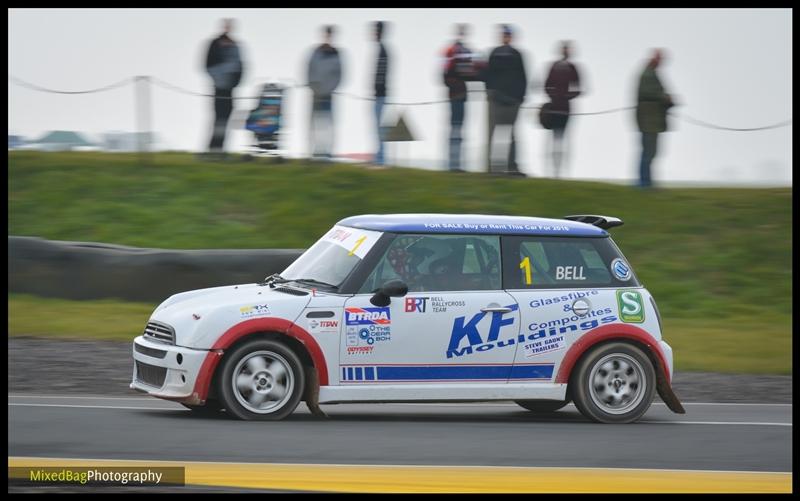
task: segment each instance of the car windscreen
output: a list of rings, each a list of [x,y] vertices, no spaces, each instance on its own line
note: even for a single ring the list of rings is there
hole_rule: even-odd
[[[535,236],[505,236],[502,241],[504,260],[504,285],[506,289],[537,289],[603,287],[632,287],[640,286],[630,265],[609,237],[587,238]]]
[[[347,277],[366,255],[382,234],[381,232],[346,227],[337,225],[330,230],[286,269],[280,274],[282,279],[296,281],[302,284],[338,289]]]

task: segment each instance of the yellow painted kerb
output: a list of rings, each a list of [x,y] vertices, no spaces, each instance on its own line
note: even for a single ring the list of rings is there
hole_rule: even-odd
[[[152,461],[65,459],[52,458],[8,457],[8,467],[96,467],[115,466],[186,467],[186,484],[274,490],[385,493],[587,493],[791,493],[791,473],[623,469],[456,466],[358,465],[323,465]]]

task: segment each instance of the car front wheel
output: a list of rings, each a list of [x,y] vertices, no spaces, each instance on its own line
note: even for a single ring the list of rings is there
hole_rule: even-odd
[[[234,416],[244,420],[280,420],[291,414],[301,401],[305,384],[305,377],[301,362],[294,352],[281,343],[270,340],[252,340],[236,348],[226,356],[221,369],[220,390],[224,408]]]
[[[571,382],[573,399],[576,406],[584,416],[594,421],[604,423],[629,423],[637,420],[645,414],[652,402],[655,394],[656,380],[655,370],[650,360],[642,350],[631,344],[620,342],[613,342],[593,348],[581,361],[575,369]]]

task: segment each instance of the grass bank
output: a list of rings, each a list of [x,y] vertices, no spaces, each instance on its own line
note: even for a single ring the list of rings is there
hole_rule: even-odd
[[[352,165],[318,166],[296,161],[274,166],[263,163],[199,163],[192,155],[177,153],[156,154],[151,165],[142,165],[134,154],[10,152],[8,174],[9,234],[174,249],[211,248],[306,248],[337,220],[351,215],[367,213],[426,212],[530,215],[556,218],[575,213],[609,214],[622,218],[626,225],[611,232],[644,284],[655,295],[665,321],[667,339],[675,342],[679,368],[702,370],[725,367],[733,371],[790,372],[792,291],[791,188],[678,188],[644,192],[631,187],[589,182],[489,177],[481,174],[462,174],[406,169],[368,170]],[[148,312],[135,323],[140,330]]]

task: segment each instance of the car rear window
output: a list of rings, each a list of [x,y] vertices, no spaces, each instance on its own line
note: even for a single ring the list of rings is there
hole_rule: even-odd
[[[563,288],[613,287],[630,287],[639,285],[629,265],[611,239],[607,237],[593,238],[528,236],[505,236],[502,240],[503,251],[504,289],[540,289]]]

